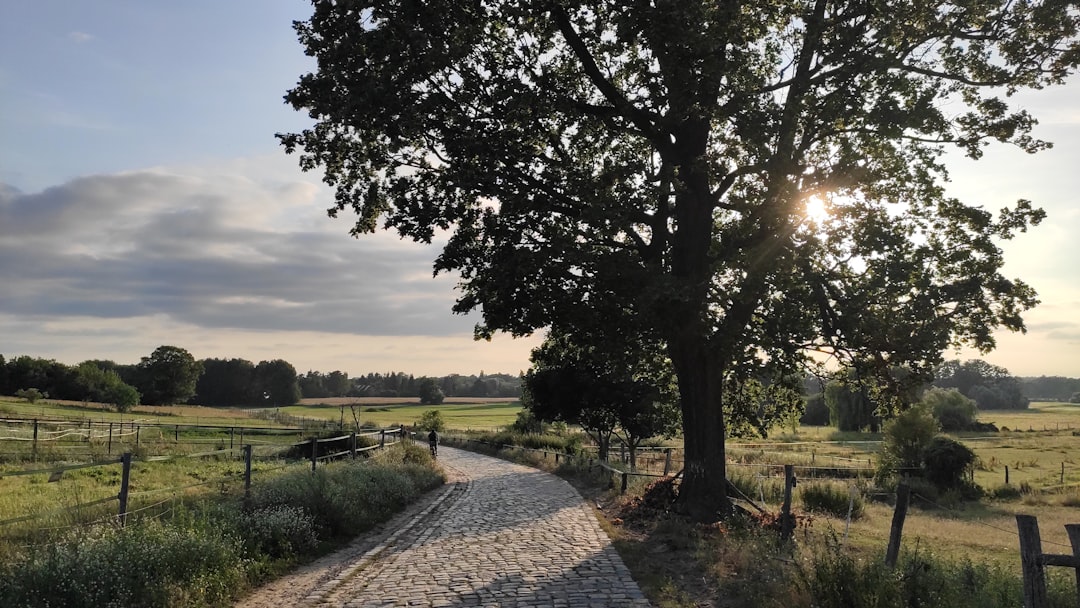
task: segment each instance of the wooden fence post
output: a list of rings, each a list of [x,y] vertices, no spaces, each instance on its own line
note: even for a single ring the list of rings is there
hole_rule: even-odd
[[[135,427],[136,441],[135,439],[136,446],[138,449],[140,442],[140,437],[141,425]]]
[[[1005,465],[1005,484],[1008,485],[1009,483],[1009,469],[1008,465]]]
[[[785,480],[784,495],[781,513],[781,540],[785,542],[789,541],[793,535],[794,527],[794,518],[791,512],[792,490],[795,486],[797,482],[794,473],[793,464],[784,465]]]
[[[888,546],[885,561],[886,566],[891,569],[895,567],[899,552],[901,542],[902,532],[910,499],[910,487],[905,483],[900,483],[897,487],[896,504],[892,521]]]
[[[113,424],[111,421],[109,424],[109,430],[107,448],[107,454],[111,455],[112,442],[113,438]]]
[[[357,454],[357,435],[356,431],[352,431],[350,437],[350,457],[355,459]]]
[[[313,472],[316,468],[317,458],[317,437],[313,436],[310,441],[311,453],[311,466]]]
[[[621,477],[621,485],[620,494],[625,494],[628,487],[628,472],[622,472]]]
[[[672,452],[672,448],[665,448],[665,457],[663,475],[666,476],[670,475]]]
[[[1045,575],[1045,569],[1042,560],[1041,539],[1036,516],[1017,514],[1016,519],[1018,528],[1022,567],[1024,608],[1045,608],[1049,606]]]
[[[179,425],[176,425],[174,431],[174,442],[178,444]]]
[[[234,427],[230,427],[230,450],[234,449],[234,439],[235,429]]]
[[[252,445],[246,443],[243,448],[245,463],[244,477],[245,501],[250,500],[251,475],[252,453]]]
[[[127,452],[121,455],[122,473],[122,477],[120,490],[118,495],[119,505],[119,511],[118,515],[121,528],[126,524],[126,518],[128,501],[130,474],[132,459],[132,452]]]
[[[381,429],[380,430],[380,449],[383,449],[385,446],[385,430]]]
[[[39,423],[36,417],[33,421],[33,432],[32,453],[32,457],[36,460],[36,456],[38,445]]]
[[[1070,542],[1073,554],[1077,587],[1077,605],[1080,606],[1080,524],[1066,524],[1065,526]]]

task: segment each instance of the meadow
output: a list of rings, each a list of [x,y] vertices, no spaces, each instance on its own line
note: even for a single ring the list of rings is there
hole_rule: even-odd
[[[436,409],[440,412],[448,428],[458,430],[495,430],[512,424],[521,410],[520,402],[503,398],[447,398],[441,405],[426,405],[418,403],[417,398],[386,398],[369,397],[359,398],[304,399],[299,405],[280,408],[282,412],[290,415],[352,424],[354,410],[362,424],[369,423],[377,426],[414,425],[426,411]]]
[[[1062,524],[1080,521],[1080,407],[1074,404],[1034,403],[1029,410],[981,413],[980,419],[1010,430],[961,438],[979,457],[974,480],[993,496],[976,503],[935,502],[916,497],[905,528],[906,541],[927,550],[954,556],[976,556],[1018,568],[1015,513],[1037,514],[1047,543],[1068,543]],[[362,424],[376,426],[413,425],[426,410],[438,409],[451,430],[492,430],[506,427],[515,420],[521,404],[504,399],[450,399],[438,406],[418,404],[415,399],[364,398],[307,400],[299,405],[265,411],[197,407],[139,408],[123,416],[87,404],[55,402],[32,404],[0,399],[0,416],[85,417],[101,420],[230,425],[271,425],[277,417],[289,416],[352,428],[354,411]],[[755,500],[762,500],[769,509],[779,509],[778,465],[869,468],[879,447],[879,435],[842,433],[821,426],[780,429],[768,441],[731,441],[732,474],[745,477]],[[115,494],[119,468],[68,472],[59,483],[48,483],[45,475],[0,478],[0,520],[57,506],[68,507]],[[205,483],[213,479],[235,480],[240,466],[234,458],[219,457],[190,462],[137,463],[135,478],[147,500],[156,493],[175,493],[171,488],[191,486],[184,494],[223,492],[223,484]],[[887,502],[868,500],[862,517],[848,525],[844,518],[819,512],[812,517],[818,531],[838,531],[854,548],[872,552],[884,551],[893,509]],[[860,479],[801,479],[801,488],[822,484],[836,486],[841,494],[870,491],[869,471]],[[146,455],[169,449],[169,436],[144,447]],[[255,474],[283,465],[269,460],[255,464]],[[680,452],[677,440],[650,442]],[[11,464],[0,466],[0,476],[18,466]],[[639,488],[652,479],[643,477],[636,482]],[[1009,486],[1004,483],[1005,467],[1009,468]],[[214,447],[228,447],[221,436]],[[662,459],[654,457],[653,465],[662,467]],[[796,507],[800,506],[801,491],[796,492]],[[676,455],[674,471],[682,465]]]

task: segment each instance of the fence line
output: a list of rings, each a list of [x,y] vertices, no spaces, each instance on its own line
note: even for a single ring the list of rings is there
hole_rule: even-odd
[[[244,481],[246,494],[250,489],[251,477],[252,446],[246,443],[242,448],[246,468],[243,473],[227,474],[214,479],[187,485],[129,493],[130,469],[133,462],[155,463],[168,462],[188,458],[199,458],[237,452],[234,448],[189,454],[153,456],[134,460],[132,453],[127,452],[120,458],[104,462],[88,463],[1,473],[0,478],[41,474],[50,474],[50,481],[58,481],[65,471],[97,467],[112,466],[119,464],[123,467],[120,492],[116,495],[68,507],[41,512],[0,521],[0,528],[8,525],[75,511],[115,501],[120,501],[119,512],[114,516],[123,524],[126,514],[134,512],[127,509],[128,497],[139,497],[166,492],[176,493],[186,489],[231,481]],[[404,429],[399,427],[322,439],[313,436],[309,442],[300,442],[282,447],[297,447],[350,439],[350,449],[332,454],[319,456],[313,449],[311,461],[313,469],[317,461],[327,461],[347,455],[355,456],[360,453],[383,448],[387,445],[387,436],[394,440],[403,435]],[[381,439],[378,444],[361,448],[356,448],[356,436],[380,435]],[[286,468],[289,464],[260,470],[264,473]]]

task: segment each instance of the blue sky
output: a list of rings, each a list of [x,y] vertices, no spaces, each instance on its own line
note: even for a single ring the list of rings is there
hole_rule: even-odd
[[[312,64],[295,40],[290,22],[308,17],[311,4],[298,0],[95,1],[39,0],[0,5],[0,352],[7,356],[26,354],[74,363],[94,357],[133,363],[163,343],[185,347],[197,357],[285,358],[301,371],[341,369],[352,374],[399,369],[419,374],[515,372],[528,367],[528,352],[537,339],[473,342],[470,329],[477,319],[452,315],[453,278],[431,278],[431,262],[438,252],[383,233],[354,240],[348,236],[349,222],[325,218],[331,193],[281,152],[272,134],[304,128],[309,120],[284,105],[281,97]],[[1044,225],[1006,245],[1008,275],[1021,277],[1039,289],[1043,305],[1028,314],[1027,335],[999,335],[1000,349],[985,358],[1020,375],[1080,375],[1080,204],[1080,80],[1074,78],[1068,86],[1021,98],[1042,120],[1036,135],[1056,142],[1054,150],[1034,156],[995,146],[980,163],[954,159],[952,191],[993,210],[1027,197],[1050,213]]]

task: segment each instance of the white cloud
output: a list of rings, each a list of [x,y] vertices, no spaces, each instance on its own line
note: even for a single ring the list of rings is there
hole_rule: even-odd
[[[300,174],[277,171],[277,160],[267,160],[268,167],[252,161],[229,162],[219,167],[182,170],[158,169],[82,177],[37,193],[23,194],[7,188],[0,193],[0,280],[6,287],[0,295],[0,310],[17,315],[32,315],[42,319],[163,317],[198,327],[238,330],[336,332],[370,335],[459,335],[470,331],[476,319],[452,315],[454,277],[431,278],[432,262],[439,250],[401,240],[394,234],[380,232],[357,240],[348,236],[348,219],[329,220],[322,209],[330,198],[323,188]]]
[[[95,36],[84,32],[78,31],[73,31],[68,33],[68,39],[78,44],[86,43],[91,41],[95,39]]]

